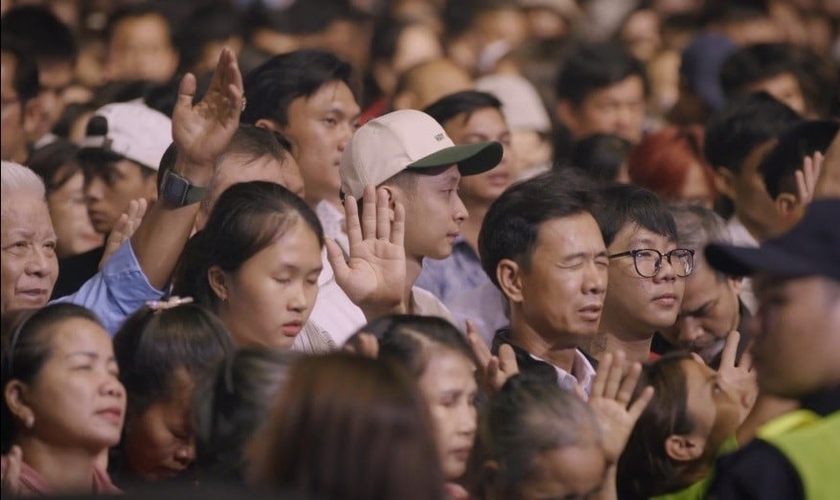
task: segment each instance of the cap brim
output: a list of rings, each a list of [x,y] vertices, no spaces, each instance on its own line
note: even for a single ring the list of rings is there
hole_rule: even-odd
[[[406,168],[411,170],[441,167],[451,165],[457,165],[462,176],[469,176],[479,174],[492,169],[500,163],[503,155],[503,148],[500,142],[486,142],[482,143],[452,146],[433,153],[410,164]]]
[[[705,256],[708,263],[717,270],[725,274],[733,276],[750,276],[758,272],[766,272],[782,276],[796,277],[822,273],[815,263],[784,251],[778,247],[765,245],[760,248],[739,247],[730,245],[712,244],[705,248]]]

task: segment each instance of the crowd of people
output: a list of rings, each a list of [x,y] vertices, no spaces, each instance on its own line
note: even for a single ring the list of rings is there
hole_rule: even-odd
[[[840,248],[840,3],[832,0],[205,0],[184,1],[8,0],[2,2],[2,148],[2,322],[2,488],[4,496],[126,495],[141,498],[296,498],[317,500],[676,499],[836,499],[840,492]]]

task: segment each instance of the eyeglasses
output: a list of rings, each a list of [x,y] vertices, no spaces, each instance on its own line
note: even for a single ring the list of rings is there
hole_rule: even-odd
[[[675,273],[679,277],[687,277],[692,273],[694,266],[694,255],[695,251],[692,249],[678,248],[664,254],[657,250],[653,249],[637,249],[610,255],[607,257],[611,259],[628,256],[632,256],[634,260],[635,271],[641,276],[647,278],[651,278],[657,275],[661,268],[663,257],[667,258]]]

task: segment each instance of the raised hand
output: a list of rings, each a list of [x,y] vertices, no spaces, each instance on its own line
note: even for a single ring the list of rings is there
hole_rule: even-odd
[[[512,346],[503,343],[499,348],[498,356],[493,356],[472,322],[468,320],[466,324],[468,342],[479,363],[478,368],[481,372],[485,388],[489,393],[494,393],[501,389],[505,382],[511,377],[519,373],[518,365]]]
[[[595,414],[600,426],[606,459],[611,463],[616,463],[624,448],[636,422],[653,397],[653,387],[646,387],[631,405],[631,399],[638,383],[641,372],[641,365],[634,362],[625,377],[623,370],[625,355],[622,350],[614,354],[610,353],[605,354],[600,361],[588,402]]]
[[[736,366],[737,351],[741,336],[739,332],[733,331],[727,336],[721,356],[721,362],[718,371],[721,381],[734,391],[741,408],[741,420],[743,421],[752,409],[758,395],[758,389],[755,372],[753,368],[752,357],[748,351],[741,355],[740,361]]]
[[[816,152],[813,156],[806,156],[804,160],[802,169],[796,171],[795,174],[799,202],[803,205],[809,204],[813,198],[814,193],[817,180],[819,178],[824,160],[824,156],[820,152]]]
[[[120,246],[132,236],[142,220],[148,207],[148,202],[143,198],[131,201],[126,212],[121,215],[116,222],[106,242],[102,259],[100,261],[98,269],[102,270],[107,262]]]
[[[197,86],[196,78],[192,73],[185,74],[180,83],[177,100],[172,117],[172,136],[178,150],[179,161],[187,168],[200,168],[205,169],[213,164],[218,156],[223,152],[239,125],[239,120],[244,104],[244,90],[242,77],[234,54],[229,48],[224,48],[221,53],[208,90],[200,102],[193,104]]]
[[[406,283],[406,261],[404,245],[405,215],[403,206],[399,203],[394,205],[392,222],[388,193],[385,189],[376,190],[373,185],[365,188],[362,217],[360,221],[356,199],[350,195],[345,198],[346,227],[349,241],[349,260],[345,261],[343,253],[335,241],[327,240],[328,257],[334,271],[336,281],[352,301],[362,309],[368,320],[390,313],[407,312],[408,305],[404,303]]]
[[[379,348],[378,339],[374,334],[366,333],[360,333],[353,336],[347,341],[343,347],[344,351],[373,359],[378,358]]]

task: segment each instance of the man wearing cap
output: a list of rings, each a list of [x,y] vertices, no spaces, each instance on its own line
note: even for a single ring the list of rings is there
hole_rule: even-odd
[[[169,118],[139,102],[110,104],[98,109],[90,119],[78,156],[84,176],[84,193],[89,217],[94,228],[99,233],[105,235],[110,233],[118,219],[128,208],[131,201],[143,198],[151,205],[157,197],[156,175],[162,156],[171,142],[171,122]],[[54,298],[77,291],[82,284],[96,273],[105,248],[99,247],[86,253],[60,260],[59,265],[59,279],[54,290]]]
[[[739,247],[728,245],[711,245],[705,250],[708,263],[728,275],[752,275],[760,307],[753,324],[754,343],[752,353],[760,390],[769,395],[800,400],[801,409],[772,420],[758,430],[756,439],[737,452],[719,460],[711,495],[718,499],[834,499],[840,489],[840,477],[835,470],[840,458],[840,315],[840,227],[836,220],[840,214],[840,198],[814,200],[799,224],[786,234],[767,240],[758,248]]]
[[[360,306],[369,320],[385,313],[397,311],[414,314],[439,316],[452,320],[449,312],[437,298],[414,285],[421,271],[424,258],[443,259],[451,254],[453,246],[460,234],[460,225],[469,215],[458,194],[458,186],[462,176],[479,174],[495,167],[502,160],[503,148],[497,141],[456,146],[437,122],[427,114],[414,110],[402,110],[387,114],[362,126],[350,141],[342,156],[340,169],[350,241],[350,260],[345,262],[342,251],[334,241],[328,241],[328,254],[338,283],[351,299]],[[362,212],[359,216],[355,203],[364,197]],[[392,300],[379,300],[386,295]]]

